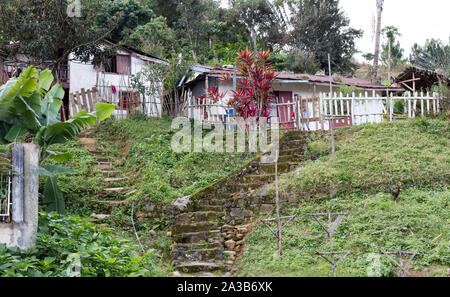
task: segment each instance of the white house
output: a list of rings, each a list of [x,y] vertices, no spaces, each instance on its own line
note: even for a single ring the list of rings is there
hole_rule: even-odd
[[[212,66],[196,65],[191,68],[192,75],[188,78],[180,80],[179,87],[184,87],[188,94],[189,106],[193,106],[196,108],[189,108],[188,115],[192,118],[200,119],[202,117],[209,117],[213,116],[219,120],[226,121],[227,115],[233,115],[233,110],[226,106],[239,79],[239,73],[235,72],[232,66],[226,66],[218,68]],[[286,123],[291,121],[291,117],[295,108],[293,102],[297,101],[300,108],[304,113],[306,109],[305,117],[313,122],[317,122],[314,129],[319,129],[317,120],[319,113],[319,97],[330,92],[330,76],[322,75],[298,74],[286,72],[277,72],[273,86],[277,108],[273,107],[271,111],[271,116],[277,115],[280,121]],[[355,86],[360,92],[372,94],[375,96],[381,96],[386,93],[386,86],[355,78],[342,78],[338,81],[332,79],[331,86],[333,92],[338,92],[342,85],[349,86]],[[205,88],[210,88],[218,86],[218,92],[226,95],[212,106],[207,106],[198,108],[198,102],[206,102],[198,99],[207,93]],[[366,112],[368,108],[372,114],[381,114],[384,107],[380,99],[379,101],[372,100],[363,106],[356,102],[352,107],[354,108],[353,113],[357,113]],[[403,91],[405,90],[396,86],[389,89],[390,92]],[[349,125],[352,123],[343,121],[335,124],[340,125]],[[379,118],[373,121],[378,122],[382,120],[381,115]],[[230,79],[224,80],[224,75]],[[291,124],[287,124],[284,126],[291,126]],[[360,120],[357,116],[356,121]],[[321,128],[328,129],[326,126]]]
[[[131,85],[131,77],[144,69],[147,65],[154,64],[169,64],[164,60],[127,46],[117,45],[105,39],[101,44],[106,47],[113,47],[117,49],[116,54],[110,57],[108,65],[97,67],[93,65],[92,60],[86,63],[80,61],[75,58],[74,54],[69,54],[68,60],[60,65],[58,69],[54,71],[55,78],[65,90],[65,97],[63,100],[64,114],[63,119],[69,117],[69,94],[79,94],[83,91],[91,90],[95,87],[97,91],[97,98],[102,101],[117,105],[114,114],[117,117],[126,115],[131,108],[139,108],[140,111],[150,116],[157,116],[161,115],[162,82],[158,84],[160,87],[160,92],[156,92],[153,96],[142,96],[138,95]],[[27,57],[16,57],[16,61],[0,61],[0,67],[2,70],[0,74],[0,79],[4,81],[11,77],[19,75],[22,72],[29,66]],[[49,62],[36,68],[44,69],[52,63]],[[150,82],[141,80],[144,85],[150,86]]]
[[[117,47],[117,51],[116,55],[110,57],[108,65],[96,67],[91,62],[85,63],[76,60],[73,54],[70,55],[68,65],[70,81],[69,93],[74,93],[79,92],[83,89],[87,90],[96,87],[98,93],[98,97],[109,103],[116,104],[116,109],[113,115],[117,117],[126,115],[130,109],[131,105],[138,106],[140,111],[150,116],[156,116],[161,115],[162,81],[159,85],[161,90],[152,96],[138,96],[131,86],[131,77],[141,71],[147,66],[151,64],[168,64],[168,62],[138,50],[129,47],[114,44],[108,41],[104,41],[105,46],[113,46]],[[151,84],[147,80],[143,84]]]

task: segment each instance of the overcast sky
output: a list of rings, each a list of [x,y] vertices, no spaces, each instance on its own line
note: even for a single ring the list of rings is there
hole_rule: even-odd
[[[424,44],[427,38],[437,38],[447,42],[450,35],[450,0],[385,0],[382,18],[382,27],[392,25],[397,27],[402,35],[399,40],[405,51],[405,55],[409,57],[410,49],[414,43]],[[364,53],[370,52],[374,53],[374,39],[372,39],[374,28],[374,21],[376,17],[376,0],[340,0],[340,5],[347,14],[351,21],[351,27],[364,30],[364,36],[356,41],[358,50]],[[227,7],[228,0],[220,0],[223,7]],[[361,61],[361,54],[357,54],[357,58]]]
[[[412,46],[415,42],[422,44],[429,38],[438,38],[447,43],[450,35],[450,0],[385,0],[382,18],[382,27],[390,25],[397,27],[402,35],[399,40],[401,45],[405,49],[405,54],[409,56],[410,50]],[[373,25],[373,20],[376,15],[376,0],[340,0],[341,6],[351,20],[351,25],[356,28],[364,30],[364,36],[356,42],[359,50],[365,52],[374,52]]]

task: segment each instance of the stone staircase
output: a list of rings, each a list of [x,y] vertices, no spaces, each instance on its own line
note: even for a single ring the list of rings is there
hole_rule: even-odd
[[[273,199],[267,195],[266,185],[272,183],[275,178],[275,164],[263,164],[260,159],[265,157],[260,155],[240,169],[225,178],[190,196],[181,198],[184,202],[180,208],[180,212],[175,216],[171,234],[173,242],[172,247],[173,263],[179,271],[186,273],[207,272],[216,271],[223,272],[235,269],[234,261],[242,251],[244,237],[252,230],[252,220],[254,213],[271,211],[274,205]],[[280,138],[280,154],[278,162],[278,174],[291,171],[303,161],[310,133],[300,132],[288,132]]]
[[[95,205],[104,210],[110,210],[114,207],[120,206],[124,204],[127,196],[133,192],[128,189],[128,177],[122,175],[120,168],[122,164],[119,157],[107,150],[103,145],[98,143],[98,139],[90,137],[90,135],[85,132],[79,139],[83,147],[84,147],[93,155],[97,157],[95,162],[91,164],[93,168],[100,170],[102,176],[99,180],[104,186],[104,188],[96,193],[97,197],[103,199],[90,200],[89,203]]]

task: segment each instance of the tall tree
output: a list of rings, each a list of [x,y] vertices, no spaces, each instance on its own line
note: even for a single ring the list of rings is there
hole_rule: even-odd
[[[230,0],[230,13],[235,23],[241,24],[245,26],[247,33],[251,38],[252,42],[251,47],[255,50],[258,46],[264,49],[274,50],[275,48],[280,47],[284,44],[286,35],[280,23],[280,18],[274,6],[268,0]]]
[[[402,36],[401,35],[396,27],[392,26],[388,26],[382,29],[382,33],[386,38],[386,42],[382,46],[381,60],[383,64],[394,67],[403,61],[403,53],[404,51],[396,37]]]
[[[95,22],[98,27],[105,27],[111,18],[117,18],[117,25],[111,33],[109,37],[115,42],[119,42],[126,36],[132,33],[136,27],[147,24],[155,15],[151,9],[142,5],[136,0],[117,0],[115,1],[105,2],[102,8],[97,12]]]
[[[7,53],[11,59],[20,54],[29,57],[31,64],[41,65],[46,61],[52,61],[51,68],[55,68],[67,58],[69,54],[75,51],[86,58],[92,53],[98,51],[98,46],[101,40],[109,33],[116,23],[115,18],[107,19],[104,28],[97,28],[93,26],[96,13],[104,1],[82,0],[79,8],[80,15],[68,15],[68,4],[72,1],[62,0],[3,0],[0,9],[0,18],[7,21],[2,22],[1,32],[3,43],[3,52]]]
[[[372,73],[372,80],[377,82],[378,78],[378,64],[380,52],[381,27],[382,15],[384,0],[376,0],[377,12],[377,18],[376,37],[374,55]]]
[[[175,25],[178,39],[188,51],[190,51],[195,62],[199,61],[199,55],[202,51],[211,47],[212,45],[212,39],[215,33],[218,24],[217,20],[218,4],[215,0],[181,0],[176,10],[178,15]]]
[[[355,65],[351,59],[356,52],[355,39],[361,37],[363,32],[349,26],[350,20],[344,13],[339,6],[339,0],[297,0],[292,4],[293,11],[293,15],[291,19],[292,28],[293,27],[290,44],[292,48],[304,51],[304,52],[314,54],[318,64],[321,69],[328,69],[328,54],[330,54],[333,68],[338,72],[353,72]]]

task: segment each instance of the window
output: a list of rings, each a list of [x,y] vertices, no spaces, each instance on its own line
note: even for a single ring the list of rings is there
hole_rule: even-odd
[[[105,63],[104,67],[104,71],[110,73],[117,73],[117,61],[116,56],[109,56],[111,57],[107,57]]]
[[[114,56],[108,57],[105,63],[104,67],[104,71],[108,73],[113,73],[126,75],[130,75],[131,73],[131,56],[127,55],[116,55],[118,56]]]

